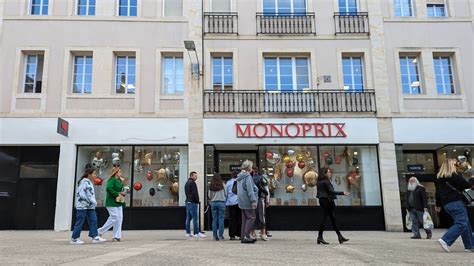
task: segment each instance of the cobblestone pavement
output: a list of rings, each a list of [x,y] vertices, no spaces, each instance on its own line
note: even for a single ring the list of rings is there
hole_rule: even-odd
[[[335,232],[326,232],[325,239],[332,244],[323,246],[316,244],[315,232],[306,232],[272,231],[273,237],[269,242],[259,241],[253,245],[244,245],[237,241],[212,241],[212,232],[207,232],[208,238],[201,240],[185,240],[184,231],[124,231],[122,242],[108,242],[101,244],[91,244],[87,237],[87,232],[82,232],[82,238],[87,243],[79,246],[69,244],[70,232],[36,231],[0,231],[0,265],[25,264],[44,264],[97,265],[101,264],[118,265],[217,265],[282,265],[323,264],[327,265],[370,264],[382,265],[393,264],[409,264],[474,265],[474,253],[465,253],[460,239],[452,246],[450,254],[443,251],[436,241],[445,230],[434,230],[433,239],[410,240],[410,233],[374,232],[343,232],[351,240],[343,245],[337,244]],[[103,237],[111,238],[110,232]]]

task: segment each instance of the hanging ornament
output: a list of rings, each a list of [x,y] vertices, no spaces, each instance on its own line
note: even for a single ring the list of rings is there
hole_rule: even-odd
[[[340,164],[342,161],[342,157],[340,155],[336,155],[335,159],[335,163],[338,164]]]
[[[104,158],[103,157],[101,151],[97,151],[95,154],[95,157],[93,158],[91,163],[94,168],[99,170],[99,174],[103,173],[102,172],[102,169],[106,167],[107,163],[107,160]]]
[[[278,183],[274,178],[270,178],[269,180],[269,184],[268,186],[269,190],[271,193],[274,192],[278,184]]]
[[[306,150],[305,153],[305,157],[309,159],[310,158],[312,157],[311,151],[310,150]]]
[[[273,153],[271,152],[267,152],[265,153],[266,159],[273,159]]]
[[[326,164],[328,165],[332,165],[333,164],[333,160],[332,157],[327,157],[325,160]]]
[[[354,157],[352,159],[352,165],[354,166],[359,164],[358,158]]]
[[[323,156],[324,160],[325,160],[332,155],[327,151],[324,151]]]
[[[118,152],[113,152],[112,155],[112,162],[114,167],[116,167],[120,166],[121,162],[120,155]]]
[[[101,178],[97,177],[94,179],[94,185],[98,186],[102,185],[103,180]]]
[[[469,149],[465,149],[464,152],[464,156],[468,158],[468,160],[471,156],[471,151]]]
[[[179,161],[180,159],[180,152],[175,152],[173,158],[175,161]]]
[[[153,177],[152,171],[147,171],[146,175],[146,179],[149,181],[150,181],[154,178]]]
[[[158,183],[157,187],[157,191],[161,191],[160,192],[164,190],[162,189],[166,186],[162,185],[164,184]]]
[[[157,181],[160,181],[166,179],[166,170],[164,168],[160,168],[160,169],[156,171],[155,169],[155,171],[157,174]]]
[[[318,176],[317,172],[312,169],[308,171],[303,175],[303,182],[310,187],[315,187],[317,182]]]
[[[296,152],[292,149],[289,149],[287,153],[289,156],[293,156],[295,153]]]
[[[147,165],[151,165],[152,163],[153,156],[153,152],[148,152],[150,153],[146,153],[144,157],[144,160]]]
[[[294,173],[294,170],[290,168],[288,168],[286,172],[288,177],[293,177]]]
[[[169,189],[172,195],[177,196],[179,192],[179,183],[175,181],[175,182],[172,183]]]
[[[174,175],[171,170],[167,167],[165,169],[165,177],[170,180],[173,180],[174,179]]]
[[[301,188],[303,192],[306,192],[307,190],[307,185],[306,184],[302,184]]]
[[[141,190],[143,186],[142,185],[140,182],[135,182],[133,186],[133,188],[137,191]]]
[[[458,160],[461,164],[465,162],[466,162],[467,159],[466,156],[460,155],[459,157],[458,155]]]
[[[304,161],[304,156],[302,154],[298,154],[296,155],[296,159],[299,163],[300,162]]]
[[[295,188],[293,185],[289,184],[284,188],[286,189],[286,193],[293,193],[293,192]]]
[[[149,190],[149,194],[150,196],[154,196],[156,192],[154,188],[150,188]]]
[[[143,166],[140,164],[140,160],[139,159],[135,159],[134,162],[134,171],[140,173],[143,171]]]
[[[303,161],[301,161],[298,163],[298,167],[301,169],[305,168],[305,162]]]
[[[286,163],[290,161],[291,160],[289,155],[287,154],[286,153],[283,157],[284,164],[285,163]]]
[[[276,153],[270,153],[270,155],[267,151],[266,156],[266,158],[267,162],[268,162],[273,165],[280,162],[281,158],[280,154]]]
[[[286,167],[289,168],[293,168],[294,167],[294,163],[292,161],[288,161],[286,164]]]
[[[281,180],[282,172],[280,164],[275,164],[274,168],[274,172],[273,177],[274,177],[276,181],[280,181]]]

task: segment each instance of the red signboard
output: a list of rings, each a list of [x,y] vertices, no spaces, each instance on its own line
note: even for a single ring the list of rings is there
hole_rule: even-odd
[[[253,123],[240,124],[235,124],[237,138],[345,138],[347,135],[344,129],[346,123],[259,123],[251,124]]]

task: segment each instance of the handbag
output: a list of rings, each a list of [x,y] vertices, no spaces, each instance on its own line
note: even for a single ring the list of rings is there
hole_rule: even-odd
[[[466,205],[471,205],[471,203],[473,200],[471,196],[465,191],[463,190],[462,192],[458,190],[447,181],[446,182],[446,183],[451,189],[455,191],[461,196],[462,200],[465,204]]]
[[[238,193],[237,188],[238,184],[237,186],[237,180],[234,180],[234,182],[232,186],[232,190],[231,188],[233,194],[237,195]]]
[[[427,230],[430,230],[434,228],[434,224],[432,220],[431,215],[430,216],[429,212],[425,211],[423,215],[423,228]]]
[[[405,218],[405,223],[406,227],[408,230],[412,230],[412,219],[410,213],[411,212],[407,212]]]

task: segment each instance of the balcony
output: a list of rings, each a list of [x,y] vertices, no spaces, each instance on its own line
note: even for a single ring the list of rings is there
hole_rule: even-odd
[[[311,34],[315,35],[316,33],[315,17],[314,13],[294,14],[283,14],[281,13],[277,14],[257,13],[256,17],[257,25],[257,35],[261,34],[278,35],[307,35]]]
[[[238,16],[236,12],[204,12],[204,34],[238,34]]]
[[[335,29],[335,34],[369,34],[369,27],[368,12],[350,12],[348,13],[334,13]]]
[[[362,92],[353,92],[341,90],[321,90],[304,92],[300,91],[284,92],[252,91],[243,90],[233,91],[216,91],[208,90],[204,92],[204,112],[207,113],[320,113],[339,112],[372,113],[376,113],[375,90],[366,90]]]

